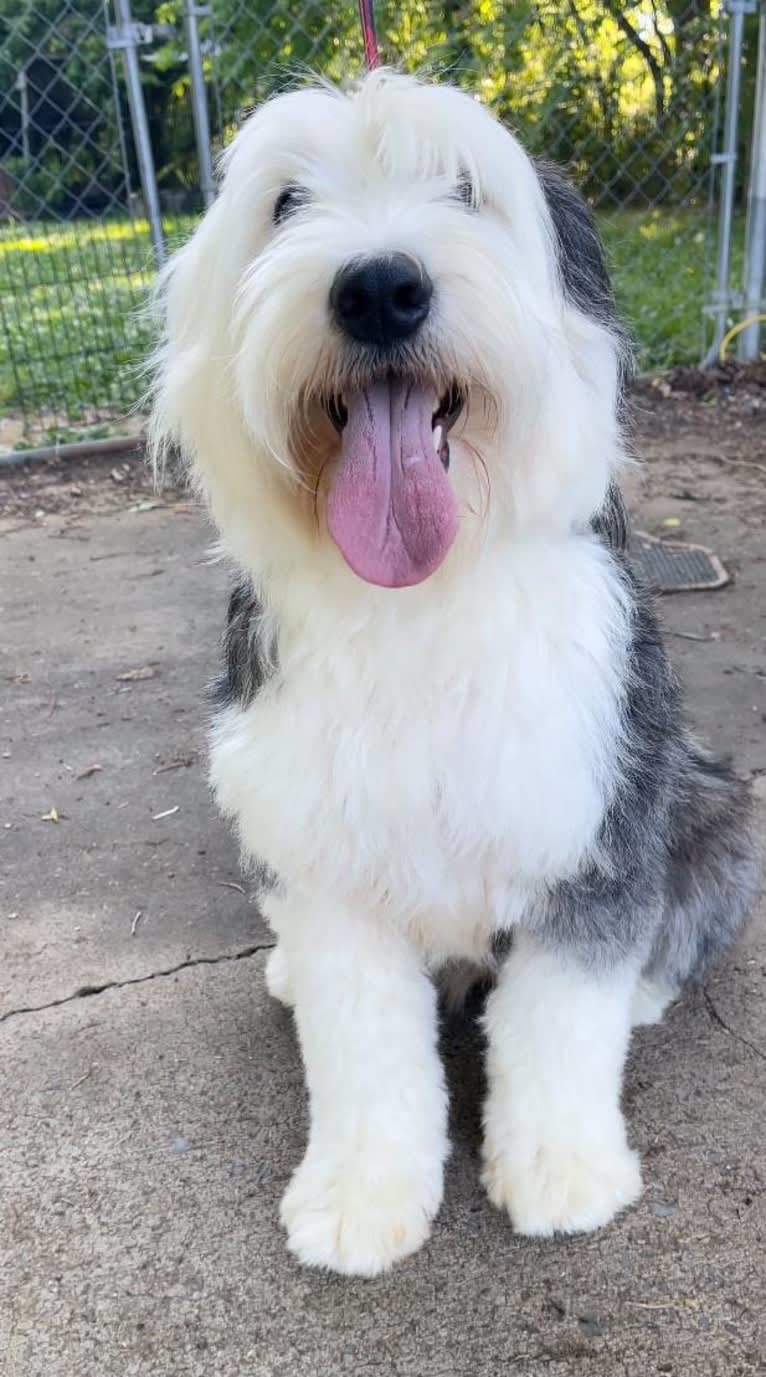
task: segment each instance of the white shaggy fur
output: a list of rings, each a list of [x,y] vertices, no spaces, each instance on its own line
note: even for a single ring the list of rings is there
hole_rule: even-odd
[[[447,1154],[446,1095],[436,1045],[436,995],[415,947],[381,916],[343,905],[335,896],[326,903],[310,892],[272,905],[269,915],[279,930],[293,985],[296,1015],[311,1104],[311,1133],[306,1155],[283,1201],[282,1215],[292,1249],[304,1262],[369,1276],[422,1245],[441,1200],[443,1165]]]
[[[630,1032],[630,1003],[636,980],[635,965],[585,977],[582,968],[561,955],[539,948],[532,936],[520,932],[489,1001],[486,1017],[489,1093],[486,1107],[483,1181],[495,1205],[507,1208],[517,1229],[534,1236],[588,1230],[604,1224],[639,1195],[641,1182],[637,1155],[628,1148],[619,1104],[622,1070]]]
[[[227,153],[222,193],[189,243],[173,260],[165,286],[168,332],[159,367],[154,442],[180,441],[234,561],[252,577],[278,639],[278,668],[249,706],[231,705],[218,716],[213,735],[212,780],[221,807],[236,820],[245,853],[263,858],[280,879],[265,908],[280,941],[267,969],[270,990],[294,1008],[312,1105],[309,1149],[284,1199],[282,1215],[293,1251],[307,1263],[370,1276],[421,1245],[440,1202],[447,1147],[445,1090],[437,1054],[433,972],[452,960],[489,966],[492,934],[533,919],[536,897],[590,854],[617,779],[629,620],[622,584],[588,523],[622,457],[616,414],[617,348],[607,329],[575,308],[561,291],[549,217],[537,177],[521,148],[476,102],[454,91],[376,72],[349,96],[322,88],[282,97],[255,113]],[[297,410],[332,385],[342,389],[346,364],[326,306],[334,274],[353,257],[395,250],[423,261],[439,293],[425,341],[442,377],[458,376],[470,403],[451,437],[451,478],[460,506],[460,534],[441,568],[422,585],[390,592],[353,576],[325,530],[321,473],[314,490],[295,461]],[[602,1225],[639,1192],[639,1168],[627,1145],[618,1103],[637,969],[600,976],[536,947],[530,935],[514,949],[486,1014],[490,1080],[484,1178],[492,1198],[522,1230],[540,1234]],[[282,227],[272,224],[272,207],[285,183],[308,187],[312,203]],[[482,206],[474,214],[451,195],[457,179],[468,173]]]

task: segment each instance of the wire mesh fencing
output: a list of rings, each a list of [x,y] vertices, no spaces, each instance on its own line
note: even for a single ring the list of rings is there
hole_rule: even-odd
[[[116,0],[110,13],[95,0],[0,0],[0,328],[5,348],[0,364],[0,413],[24,417],[27,431],[111,420],[141,396],[137,364],[149,344],[148,327],[138,312],[167,243],[188,232],[214,192],[213,157],[257,104],[315,71],[342,83],[362,70],[362,44],[356,4],[311,0],[132,0]],[[532,152],[562,162],[593,205],[609,252],[619,303],[636,340],[640,365],[656,368],[701,358],[709,330],[703,308],[711,290],[716,196],[714,156],[718,147],[728,13],[714,0],[549,0],[510,4],[488,0],[385,0],[376,7],[383,59],[434,78],[452,80],[486,102]],[[734,183],[731,279],[741,273],[745,146],[754,98],[756,14],[744,15],[738,160]],[[745,11],[758,9],[756,0],[731,0]]]
[[[16,0],[0,8],[0,178],[0,301],[3,353],[0,369],[0,411],[24,411],[42,430],[94,419],[128,405],[135,394],[128,376],[138,340],[131,313],[146,292],[146,228],[136,215],[128,190],[128,151],[116,106],[116,75],[106,43],[103,10],[89,0]]]

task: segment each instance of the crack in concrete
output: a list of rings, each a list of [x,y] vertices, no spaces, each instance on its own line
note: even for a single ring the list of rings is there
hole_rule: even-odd
[[[762,1060],[766,1061],[766,1052],[727,1023],[719,1012],[707,988],[703,987],[702,991],[705,1004],[710,1019],[722,1029],[752,1052]]]
[[[190,958],[172,967],[123,980],[109,981],[99,985],[83,985],[68,995],[36,1006],[24,1006],[9,1010],[0,1016],[0,1024],[14,1017],[42,1012],[110,991],[148,983],[156,979],[166,978],[182,971],[200,966],[207,966],[239,961],[250,957],[262,951],[271,950],[276,943],[272,941],[252,945],[235,952],[215,956]]]

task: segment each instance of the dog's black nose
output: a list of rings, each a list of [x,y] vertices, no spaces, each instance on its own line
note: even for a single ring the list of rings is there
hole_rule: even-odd
[[[330,292],[330,305],[336,321],[343,331],[359,342],[384,347],[402,342],[415,333],[427,316],[433,291],[431,280],[421,264],[400,252],[387,257],[378,257],[349,264],[338,272]]]

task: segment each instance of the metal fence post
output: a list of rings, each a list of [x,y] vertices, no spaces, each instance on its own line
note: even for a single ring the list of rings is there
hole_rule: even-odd
[[[737,145],[740,105],[741,73],[745,14],[749,7],[748,0],[728,0],[726,7],[729,18],[729,36],[727,66],[727,79],[723,147],[721,152],[713,155],[712,163],[722,166],[719,215],[716,284],[712,297],[713,315],[715,323],[713,342],[703,362],[706,366],[716,361],[721,342],[726,332],[727,318],[730,302],[730,264],[736,177]]]
[[[26,67],[22,66],[18,72],[16,80],[16,88],[19,92],[20,100],[21,126],[22,149],[23,157],[27,163],[30,159],[30,125],[28,84]]]
[[[748,196],[743,309],[743,321],[756,318],[742,330],[738,345],[738,357],[744,361],[751,361],[759,358],[761,323],[757,318],[766,306],[763,296],[766,273],[766,3],[762,3],[759,25],[756,90]]]
[[[154,256],[158,269],[165,263],[166,253],[154,162],[140,76],[138,57],[138,47],[145,37],[148,27],[133,23],[129,0],[115,0],[117,23],[116,29],[109,37],[110,46],[121,49],[124,55],[126,83],[134,140],[147,216],[149,221]]]
[[[190,77],[190,89],[193,119],[199,166],[200,186],[205,206],[209,207],[215,198],[216,189],[211,150],[209,117],[205,79],[197,19],[211,15],[210,6],[196,4],[196,0],[185,0],[185,11],[184,16]]]

